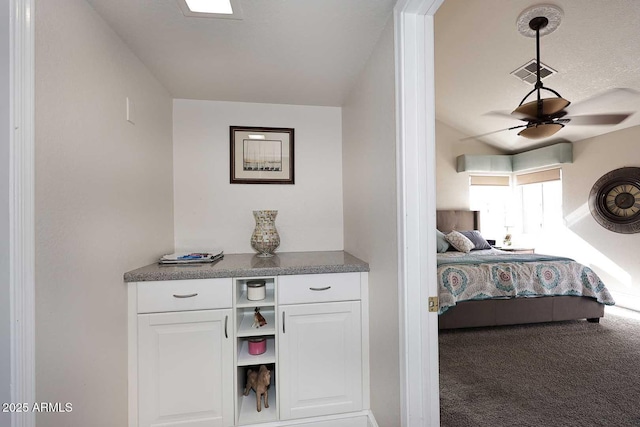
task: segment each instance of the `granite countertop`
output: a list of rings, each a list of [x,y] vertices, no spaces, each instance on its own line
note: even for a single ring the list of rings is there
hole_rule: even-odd
[[[208,264],[163,265],[157,263],[124,273],[124,282],[155,281],[239,277],[251,277],[285,275],[334,273],[353,272],[369,272],[369,264],[343,251],[322,251],[320,252],[306,252],[276,253],[272,258],[259,258],[254,254],[233,254],[225,255],[223,259]]]

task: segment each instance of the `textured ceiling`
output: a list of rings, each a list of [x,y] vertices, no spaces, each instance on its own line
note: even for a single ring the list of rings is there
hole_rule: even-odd
[[[176,0],[87,0],[118,34],[175,98],[203,99],[252,102],[340,106],[371,53],[392,13],[395,0],[239,0],[244,13],[242,20],[184,17]]]
[[[535,57],[535,39],[525,37],[519,34],[516,27],[517,18],[523,10],[542,3],[519,0],[445,0],[435,16],[436,114],[438,119],[470,136],[478,135],[522,124],[519,120],[486,115],[494,111],[511,112],[533,87],[516,79],[509,73]],[[640,91],[640,0],[558,0],[550,2],[563,10],[564,16],[558,30],[541,38],[541,62],[559,72],[544,80],[544,85],[553,89],[572,102],[569,111],[571,115],[630,112],[640,110],[640,97],[624,92],[584,101],[613,88],[629,88]],[[560,141],[575,141],[640,124],[640,111],[620,124],[615,126],[578,126],[569,124],[552,137],[541,140],[528,140],[517,136],[517,131],[504,131],[479,139],[508,152],[517,152]]]

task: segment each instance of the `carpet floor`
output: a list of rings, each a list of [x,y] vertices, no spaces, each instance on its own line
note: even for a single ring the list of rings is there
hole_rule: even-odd
[[[577,321],[530,325],[441,331],[439,337],[441,426],[446,427],[510,426],[563,427],[605,426],[609,427],[640,426],[640,320],[607,313],[599,324]]]

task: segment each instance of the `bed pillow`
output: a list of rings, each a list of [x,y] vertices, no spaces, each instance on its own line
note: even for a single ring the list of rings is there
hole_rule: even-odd
[[[437,239],[437,253],[444,253],[448,251],[449,247],[449,243],[446,239],[444,234],[440,231],[436,229]]]
[[[468,238],[459,232],[455,231],[452,231],[445,236],[446,240],[456,249],[461,252],[467,253],[471,251],[475,247],[473,242]]]
[[[469,239],[475,245],[474,250],[485,249],[491,249],[491,245],[487,241],[480,233],[480,232],[476,230],[470,231],[463,231],[459,232]]]

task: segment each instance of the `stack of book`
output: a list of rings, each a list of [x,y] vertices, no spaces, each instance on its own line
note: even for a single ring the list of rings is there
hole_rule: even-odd
[[[205,263],[211,263],[223,258],[223,251],[215,252],[191,252],[175,253],[162,256],[159,261],[160,264],[182,264]]]

